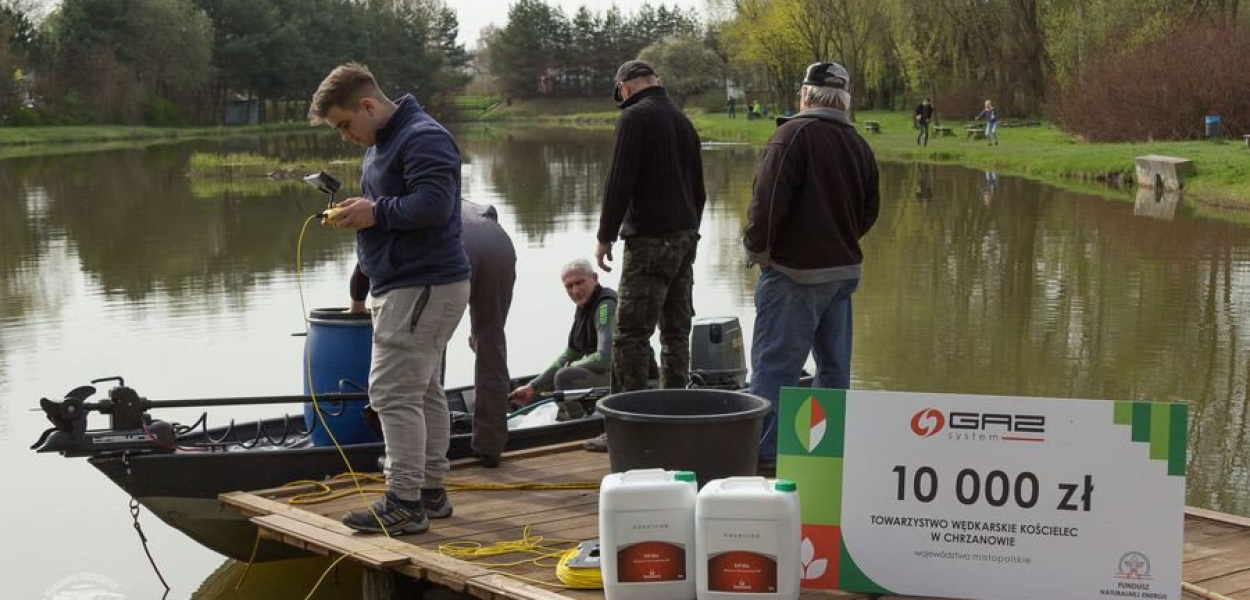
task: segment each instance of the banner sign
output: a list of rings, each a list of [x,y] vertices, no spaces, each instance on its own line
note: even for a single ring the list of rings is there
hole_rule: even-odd
[[[802,585],[809,589],[837,589],[878,594],[998,600],[1083,600],[1117,598],[1180,600],[1188,407],[1184,404],[783,388],[778,423],[778,476],[798,482],[802,516]]]

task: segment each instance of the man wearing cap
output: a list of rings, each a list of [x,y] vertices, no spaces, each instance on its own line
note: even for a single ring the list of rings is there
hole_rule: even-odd
[[[661,335],[661,381],[664,388],[685,388],[689,379],[689,338],[693,311],[692,293],[694,261],[705,196],[699,137],[690,121],[668,98],[652,66],[642,60],[630,60],[617,70],[615,98],[623,112],[617,124],[614,152],[605,188],[595,254],[599,267],[609,272],[613,245],[618,236],[624,239],[623,267],[618,288],[617,329],[613,344],[613,390],[617,392],[643,389],[647,386],[649,340],[658,323]],[[606,439],[588,442],[588,449],[606,450]]]
[[[796,386],[809,353],[813,354],[816,365],[814,387],[842,389],[849,388],[852,339],[851,296],[858,284],[863,255],[858,241],[875,223],[879,210],[878,166],[870,147],[848,121],[846,110],[851,106],[849,73],[838,63],[822,62],[808,66],[800,91],[800,113],[777,119],[779,127],[766,148],[756,174],[743,240],[750,263],[762,266],[755,297],[756,313],[751,354],[752,364],[751,393],[767,398],[774,408],[767,418],[759,452],[760,469],[775,468],[777,452],[777,408],[781,386]]]

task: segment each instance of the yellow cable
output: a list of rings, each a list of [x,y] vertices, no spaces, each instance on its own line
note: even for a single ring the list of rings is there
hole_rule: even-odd
[[[326,576],[343,560],[356,554],[354,552],[350,552],[338,558],[327,567],[312,588],[305,597],[304,600],[310,600],[323,582]]]
[[[308,387],[314,410],[321,425],[327,433],[352,477],[361,498],[367,502],[368,500],[347,456],[328,425],[322,412],[319,407],[314,384],[312,378],[311,353],[311,344],[305,343],[305,367]],[[304,222],[297,241],[296,258],[296,279],[306,337],[309,332],[307,312],[302,283],[302,244],[308,225],[318,217],[314,215],[307,218]],[[389,540],[391,536],[369,501],[367,509],[378,524],[382,532]]]
[[[568,561],[577,554],[577,548],[565,552],[561,557],[556,567],[556,576],[565,586],[571,589],[603,589],[602,571],[598,568],[574,568],[567,565]]]

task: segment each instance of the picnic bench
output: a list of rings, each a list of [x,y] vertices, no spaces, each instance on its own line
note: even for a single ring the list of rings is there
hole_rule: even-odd
[[[951,127],[945,126],[935,126],[934,129],[934,134],[941,137],[951,137],[955,135]]]
[[[881,127],[879,121],[871,120],[866,120],[865,124],[867,131],[872,133],[879,134],[881,133]]]
[[[965,127],[966,136],[966,140],[980,140],[985,139],[985,126],[983,125],[972,124]]]

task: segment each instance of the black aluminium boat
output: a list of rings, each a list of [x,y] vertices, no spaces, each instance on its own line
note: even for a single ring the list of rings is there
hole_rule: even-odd
[[[97,390],[92,385],[77,387],[58,400],[41,399],[39,404],[54,427],[44,432],[31,448],[42,453],[56,452],[68,457],[82,457],[167,524],[205,546],[231,558],[249,560],[258,532],[241,512],[218,502],[219,494],[279,487],[295,480],[323,480],[348,471],[337,448],[313,443],[316,425],[306,428],[302,417],[279,417],[209,429],[206,414],[189,426],[153,419],[148,411],[163,408],[211,407],[306,403],[310,398],[304,395],[176,400],[148,400],[126,385],[119,376],[91,382],[117,382],[104,399],[90,400]],[[691,331],[691,387],[722,389],[744,389],[746,372],[743,337],[736,318],[696,318]],[[509,431],[506,452],[590,438],[604,432],[603,420],[594,404],[609,391],[601,388],[556,393],[551,401],[578,400],[585,409],[583,418]],[[446,390],[452,430],[448,457],[454,460],[471,456],[472,413],[475,401],[473,386]],[[376,472],[383,442],[343,445],[343,452],[354,471]],[[293,548],[262,539],[254,559],[260,561],[308,556]],[[347,402],[367,400],[366,393],[317,394],[324,412],[349,410]],[[109,428],[88,430],[88,415],[93,412],[109,416]],[[513,380],[513,388],[529,379]]]
[[[348,470],[336,447],[314,445],[301,417],[281,417],[208,429],[203,415],[194,425],[186,426],[151,419],[146,410],[153,408],[306,402],[306,396],[158,401],[143,399],[132,389],[120,384],[98,402],[87,401],[96,389],[88,385],[74,389],[62,401],[41,400],[41,405],[55,427],[44,432],[32,448],[39,452],[57,452],[70,457],[89,457],[87,461],[164,522],[212,550],[241,561],[250,559],[257,531],[241,512],[218,501],[220,493],[277,487],[296,480],[323,480]],[[590,438],[603,432],[603,420],[593,409],[580,419],[509,431],[507,451]],[[471,414],[475,393],[471,386],[446,390],[454,428],[448,455],[452,460],[471,456]],[[384,448],[382,442],[344,445],[342,449],[353,471],[375,472]],[[308,556],[301,551],[276,543],[262,541],[255,558],[261,561]],[[319,395],[319,403],[328,410],[346,401],[366,399],[366,394]],[[561,394],[567,399],[579,399],[588,407],[607,392],[601,388]],[[86,417],[91,411],[110,415],[111,425],[108,429],[86,430]]]

